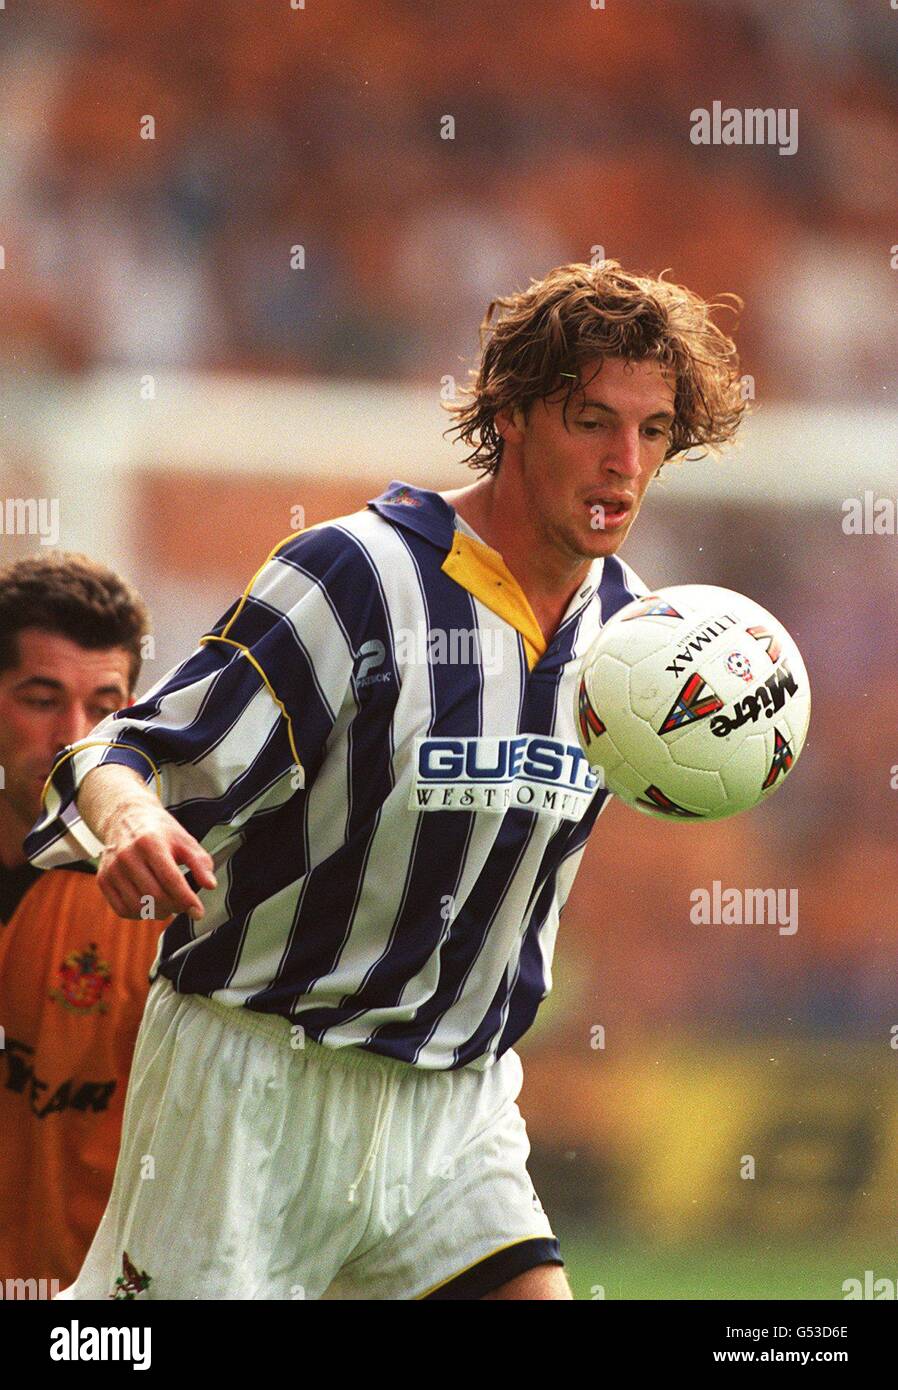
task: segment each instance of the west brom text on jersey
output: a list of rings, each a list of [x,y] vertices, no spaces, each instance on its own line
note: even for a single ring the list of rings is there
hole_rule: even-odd
[[[520,734],[512,737],[451,739],[424,738],[417,740],[417,774],[409,800],[409,808],[424,810],[483,810],[501,812],[515,805],[538,813],[577,821],[584,814],[595,789],[601,785],[600,777],[591,770],[580,746],[534,734]]]

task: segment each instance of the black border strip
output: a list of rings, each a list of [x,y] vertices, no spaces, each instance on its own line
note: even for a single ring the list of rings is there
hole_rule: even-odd
[[[564,1265],[557,1237],[535,1237],[523,1240],[493,1253],[421,1297],[419,1301],[454,1300],[476,1300],[530,1269],[548,1263]]]

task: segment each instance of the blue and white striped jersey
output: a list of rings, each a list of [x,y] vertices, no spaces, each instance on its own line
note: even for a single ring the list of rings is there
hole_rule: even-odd
[[[156,967],[179,991],[205,994],[225,1004],[283,1015],[323,1045],[361,1047],[427,1068],[488,1067],[527,1030],[551,984],[551,963],[558,922],[591,829],[607,798],[578,745],[573,709],[576,668],[604,621],[645,588],[617,557],[596,560],[548,646],[523,591],[496,551],[456,524],[456,512],[439,494],[396,482],[360,511],[295,533],[275,548],[246,589],[188,659],[157,683],[138,704],[103,721],[88,738],[60,755],[45,794],[44,814],[25,844],[32,862],[44,869],[91,856],[99,848],[78,815],[74,794],[87,772],[100,763],[124,763],[154,784],[165,806],[212,855],[219,887],[202,895],[207,915],[198,923],[181,914],[164,931]]]

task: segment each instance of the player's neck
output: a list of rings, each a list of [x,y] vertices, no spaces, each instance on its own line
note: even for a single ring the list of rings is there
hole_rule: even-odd
[[[548,641],[554,633],[573,597],[589,572],[591,561],[568,558],[546,542],[524,500],[514,489],[502,489],[499,475],[463,488],[441,494],[488,545],[499,553],[523,590]]]

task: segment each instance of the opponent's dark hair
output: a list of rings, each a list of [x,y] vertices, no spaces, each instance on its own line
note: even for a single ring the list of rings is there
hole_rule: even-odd
[[[25,558],[0,568],[0,672],[14,668],[19,661],[18,633],[31,628],[62,635],[89,651],[122,647],[129,655],[129,694],[133,694],[142,664],[142,639],[149,630],[149,614],[140,594],[110,569],[80,553],[54,552]]]

